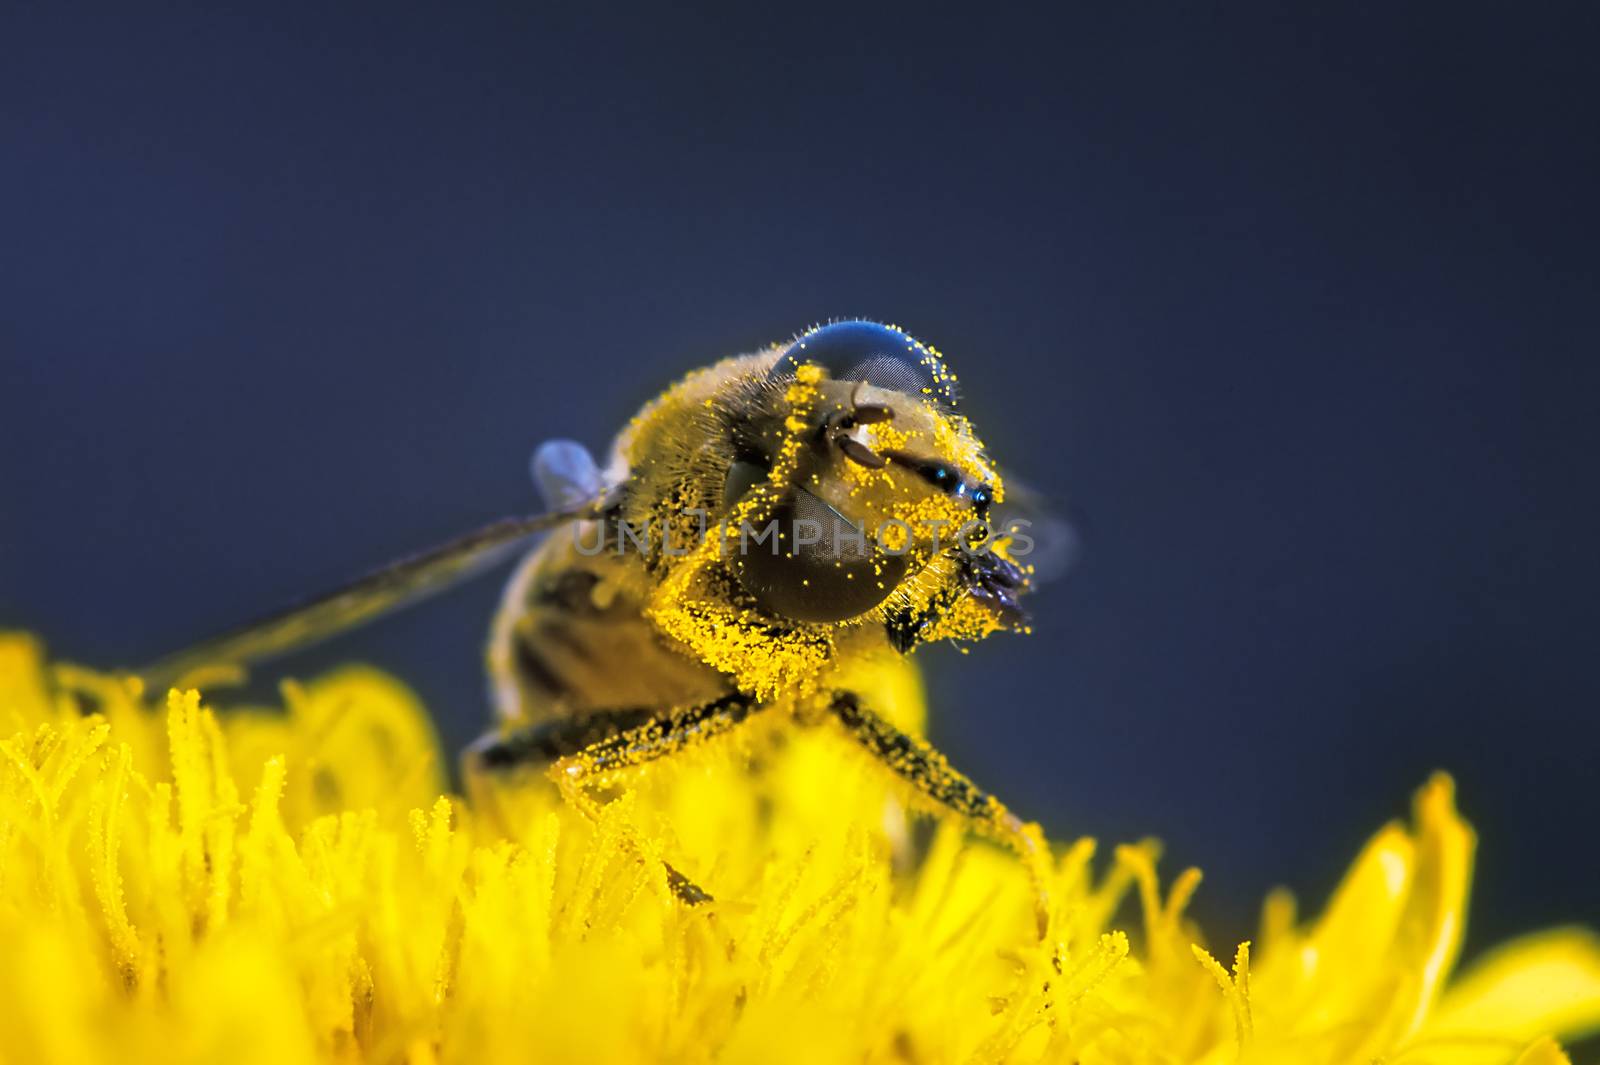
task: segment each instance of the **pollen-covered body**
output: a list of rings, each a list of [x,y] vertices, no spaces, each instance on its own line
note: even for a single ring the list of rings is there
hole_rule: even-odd
[[[1039,887],[1040,934],[1046,933],[1048,854],[1037,826],[1024,824],[920,738],[920,687],[905,653],[929,639],[967,638],[1025,625],[1016,601],[1028,580],[987,525],[990,505],[1001,497],[1000,480],[965,418],[954,412],[953,380],[936,353],[893,327],[850,321],[813,330],[788,346],[728,359],[690,375],[646,406],[619,435],[604,474],[561,450],[578,467],[552,478],[557,484],[592,481],[599,501],[580,523],[548,540],[521,563],[493,626],[489,656],[502,727],[472,751],[471,774],[543,766],[573,806],[599,819],[597,788],[620,783],[630,771],[738,729],[756,714],[789,714],[808,724],[831,720],[909,788],[912,803],[955,814],[1018,851]],[[690,876],[663,862],[672,891],[690,905],[712,899]]]
[[[771,377],[783,347],[725,360],[689,375],[643,408],[614,442],[606,475],[616,500],[603,516],[554,533],[524,559],[507,588],[492,630],[489,659],[500,716],[506,723],[525,724],[557,716],[652,706],[684,706],[739,692],[796,710],[814,693],[834,690],[841,670],[857,676],[914,669],[890,635],[895,626],[920,615],[928,630],[919,638],[979,637],[1000,626],[969,601],[946,553],[932,550],[941,534],[947,552],[972,507],[922,485],[915,470],[842,461],[811,444],[818,426],[853,403],[894,410],[893,419],[857,426],[851,440],[880,451],[944,455],[971,481],[998,489],[998,478],[965,422],[922,398],[800,374],[793,382]],[[740,583],[737,569],[753,552],[772,554],[773,542],[750,542],[770,518],[774,500],[797,485],[821,500],[908,558],[922,550],[921,567],[894,579],[866,564],[845,578],[872,584],[873,608],[833,621],[796,620],[766,611]],[[730,498],[730,471],[740,462],[766,468],[766,482],[742,498]]]

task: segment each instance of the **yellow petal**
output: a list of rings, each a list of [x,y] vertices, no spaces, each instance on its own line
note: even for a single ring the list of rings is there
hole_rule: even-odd
[[[1600,1028],[1600,939],[1585,929],[1559,929],[1511,941],[1477,963],[1444,996],[1428,1026],[1428,1033],[1461,1033],[1490,1031],[1526,1040],[1547,1032],[1568,1037],[1579,1036]]]
[[[1415,803],[1418,860],[1413,887],[1396,938],[1397,957],[1392,960],[1413,970],[1416,977],[1409,1018],[1403,1019],[1402,1035],[1418,1030],[1440,992],[1458,957],[1464,926],[1476,839],[1472,830],[1459,815],[1454,804],[1454,783],[1448,775],[1439,772],[1419,791]]]
[[[51,719],[51,703],[43,665],[43,648],[38,640],[26,634],[0,630],[0,735],[6,735]]]
[[[1332,1023],[1358,1009],[1371,994],[1366,977],[1382,970],[1399,922],[1415,860],[1413,841],[1399,825],[1388,825],[1370,840],[1344,877],[1320,919],[1294,949],[1273,954],[1259,967],[1257,981],[1261,994],[1293,1013],[1304,1007],[1309,1021]]]
[[[1538,1040],[1527,1048],[1517,1059],[1516,1065],[1571,1065],[1570,1059],[1551,1038],[1546,1037]]]
[[[1320,1033],[1351,1060],[1367,1060],[1407,1043],[1420,1028],[1454,963],[1462,931],[1474,843],[1472,829],[1456,814],[1451,779],[1439,773],[1417,793],[1413,830],[1394,824],[1383,827],[1365,847],[1309,934],[1264,958],[1255,979],[1259,1017],[1292,1018],[1285,1027],[1302,1035]]]

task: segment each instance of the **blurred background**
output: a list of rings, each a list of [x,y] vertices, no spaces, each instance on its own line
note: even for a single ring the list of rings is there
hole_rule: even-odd
[[[244,15],[175,8],[13,8],[0,23],[0,624],[38,630],[59,656],[128,666],[492,518],[535,507],[525,462],[540,439],[570,435],[599,450],[641,402],[686,370],[840,315],[893,319],[946,352],[963,379],[967,408],[998,457],[1081,515],[1086,550],[1075,574],[1035,598],[1037,634],[924,655],[935,680],[933,736],[960,765],[1059,836],[1164,837],[1167,869],[1205,867],[1197,910],[1223,943],[1251,932],[1262,893],[1283,881],[1317,907],[1359,845],[1436,766],[1453,770],[1482,841],[1471,942],[1600,915],[1598,740],[1597,280],[1596,9],[1588,5],[1358,5],[1338,12],[1132,3],[1064,6],[1047,22],[1010,13],[900,16],[792,5],[580,15],[554,10],[342,5]],[[428,700],[452,746],[478,735],[487,719],[480,650],[499,584],[493,578],[264,672],[265,681],[359,657],[399,671]]]

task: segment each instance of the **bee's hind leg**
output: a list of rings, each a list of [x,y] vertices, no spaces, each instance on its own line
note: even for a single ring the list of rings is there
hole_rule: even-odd
[[[1021,858],[1033,883],[1035,912],[1039,938],[1048,937],[1051,909],[1047,886],[1050,869],[1050,851],[1037,824],[1024,823],[992,795],[979,788],[927,742],[911,736],[865,706],[853,692],[837,692],[828,707],[849,734],[878,761],[912,786],[920,796],[962,817],[980,831],[1010,846]]]
[[[548,763],[547,775],[555,782],[565,800],[591,820],[599,819],[600,805],[589,789],[620,781],[629,770],[672,755],[729,732],[760,707],[745,695],[732,694],[705,704],[679,709],[613,711],[548,721],[509,734],[487,738],[468,755],[478,771],[497,771]],[[691,905],[711,901],[713,897],[664,860],[668,886],[681,901]]]

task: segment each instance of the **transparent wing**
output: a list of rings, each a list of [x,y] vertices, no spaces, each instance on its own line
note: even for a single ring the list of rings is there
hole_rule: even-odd
[[[604,475],[588,450],[580,443],[564,439],[553,439],[545,442],[536,449],[530,463],[530,472],[547,509],[555,511],[576,507],[599,496],[605,488]]]
[[[600,499],[580,508],[533,516],[502,519],[432,549],[385,566],[331,592],[201,642],[136,671],[151,689],[160,691],[193,670],[205,666],[241,666],[316,643],[443,590],[480,573],[514,554],[536,535],[571,521],[595,517],[604,511],[608,500]]]
[[[996,532],[1010,539],[1010,553],[1020,563],[1032,566],[1031,580],[1035,583],[1046,583],[1062,578],[1074,568],[1082,552],[1081,519],[1069,517],[1042,493],[1005,470],[1004,474],[1005,500],[997,505],[992,524]]]

